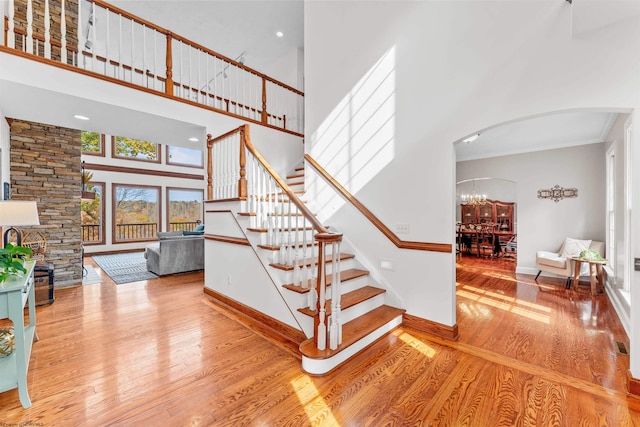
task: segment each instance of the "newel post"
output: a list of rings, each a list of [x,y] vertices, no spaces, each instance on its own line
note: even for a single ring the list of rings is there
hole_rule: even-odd
[[[166,35],[166,70],[165,93],[170,96],[173,96],[173,85],[174,87],[172,76],[173,76],[172,67],[172,36],[169,31]]]
[[[329,337],[329,329],[326,311],[327,293],[326,256],[326,250],[327,244],[332,244],[341,242],[342,238],[342,234],[333,234],[324,232],[320,232],[314,236],[318,242],[317,285],[318,296],[316,310],[316,314],[314,317],[314,335],[318,350],[326,350]],[[340,299],[339,294],[334,294],[334,302]],[[332,281],[332,286],[339,286],[337,282]],[[334,312],[331,316],[335,316]],[[335,252],[331,252],[335,255]]]
[[[213,142],[211,134],[207,134],[207,199],[212,201],[213,197],[213,189],[212,185],[213,181],[212,176],[212,150]]]
[[[267,124],[268,117],[267,110],[267,101],[266,84],[266,80],[263,76],[262,81],[262,104],[261,121],[263,124]]]
[[[247,196],[247,190],[246,167],[246,138],[250,138],[248,125],[243,125],[240,131],[240,143],[239,164],[240,168],[239,172],[240,176],[238,183],[238,197],[243,200],[246,200]]]

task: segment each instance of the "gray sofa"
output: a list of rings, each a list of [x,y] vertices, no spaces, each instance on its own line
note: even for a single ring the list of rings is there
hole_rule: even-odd
[[[168,232],[166,233],[158,233],[159,241],[146,246],[145,253],[145,257],[147,261],[147,270],[159,276],[192,271],[200,270],[204,269],[204,237],[201,235],[187,235],[183,236],[181,232]]]

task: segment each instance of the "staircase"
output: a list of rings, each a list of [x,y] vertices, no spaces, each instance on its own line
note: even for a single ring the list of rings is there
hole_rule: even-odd
[[[309,294],[311,281],[317,279],[310,277],[317,268],[317,245],[311,244],[314,231],[300,214],[291,213],[283,202],[282,193],[274,193],[270,196],[274,204],[281,203],[281,208],[269,217],[268,222],[276,224],[276,232],[280,232],[280,244],[274,244],[274,237],[269,235],[269,228],[256,223],[259,212],[240,212],[241,217],[250,218],[246,233],[259,255],[275,282],[281,284],[285,299],[294,305],[304,331],[309,338],[300,344],[303,370],[310,374],[321,375],[330,371],[402,323],[403,310],[385,304],[385,289],[378,286],[370,275],[357,261],[355,255],[342,250],[335,259],[330,252],[325,256],[327,290],[326,315],[328,319],[332,316],[331,286],[333,270],[337,268],[340,280],[340,322],[343,326],[341,343],[333,350],[328,347],[320,351],[313,337],[314,321],[317,317],[317,307]],[[286,182],[295,195],[306,204],[313,205],[304,200],[304,167],[300,166],[286,177]],[[301,286],[305,281],[308,286]]]

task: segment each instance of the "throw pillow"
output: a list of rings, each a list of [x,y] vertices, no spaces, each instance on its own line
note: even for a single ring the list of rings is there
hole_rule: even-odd
[[[183,236],[197,236],[204,235],[204,230],[202,231],[183,231]]]
[[[202,224],[199,225],[192,231],[199,232],[201,231],[204,232],[205,228],[206,227]]]
[[[586,249],[588,249],[591,244],[592,240],[582,240],[570,238],[566,238],[563,244],[560,252],[560,256],[569,258],[574,257],[579,257],[581,252]]]

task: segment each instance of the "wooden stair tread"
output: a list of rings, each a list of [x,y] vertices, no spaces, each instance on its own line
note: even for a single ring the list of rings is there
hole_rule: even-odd
[[[386,292],[385,289],[378,288],[371,286],[365,286],[350,292],[343,294],[340,301],[341,309],[343,310],[348,308]],[[304,314],[312,317],[316,315],[317,310],[312,310],[308,307],[303,308],[299,308],[298,311]],[[331,300],[327,299],[325,306],[326,314],[331,315]]]
[[[274,246],[258,244],[257,247],[267,250],[275,251],[280,249],[280,245]],[[291,245],[285,245],[286,249],[290,246],[300,248],[306,246],[302,243],[300,243],[296,246],[295,244]],[[317,243],[309,242],[307,242],[306,247],[313,246],[317,246]]]
[[[300,178],[304,178],[305,174],[303,173],[297,173],[290,175],[286,176],[286,179]],[[296,171],[298,171],[297,168]]]
[[[369,275],[369,271],[365,270],[357,269],[349,269],[340,272],[341,282],[344,282],[364,276]],[[282,287],[298,293],[308,293],[310,289],[304,289],[297,285],[291,284],[287,284]],[[331,278],[330,274],[327,278],[327,286],[330,286],[331,282]]]
[[[281,264],[273,263],[268,264],[274,268],[281,270],[289,271],[294,269],[294,266],[289,266]],[[301,264],[299,264],[300,267],[305,266],[311,266],[312,262],[316,260],[315,256],[314,258],[309,258],[303,259]],[[340,253],[340,260],[350,259],[355,257],[355,255],[346,253]],[[325,258],[325,263],[332,263],[332,256],[328,254]]]
[[[303,181],[296,181],[294,182],[289,182],[288,185],[290,186],[303,185],[306,183]]]
[[[318,350],[312,337],[301,343],[300,350],[303,356],[312,359],[326,359],[331,357],[355,343],[361,339],[405,312],[405,310],[385,305],[383,305],[343,325],[343,341],[336,350],[332,350],[327,347],[325,350]]]

